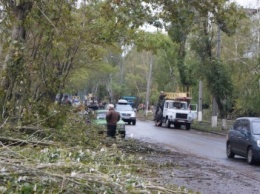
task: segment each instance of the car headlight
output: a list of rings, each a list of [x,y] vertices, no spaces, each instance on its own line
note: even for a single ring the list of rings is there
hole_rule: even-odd
[[[260,140],[257,140],[257,146],[260,147]]]

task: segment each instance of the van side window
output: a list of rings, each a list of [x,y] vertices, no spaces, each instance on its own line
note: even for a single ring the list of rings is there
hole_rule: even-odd
[[[245,133],[249,133],[250,131],[250,124],[248,120],[243,120],[242,124],[242,128],[241,131]]]
[[[241,120],[237,120],[237,122],[236,120],[233,126],[233,129],[236,131],[240,131],[238,130],[242,127],[240,126]]]

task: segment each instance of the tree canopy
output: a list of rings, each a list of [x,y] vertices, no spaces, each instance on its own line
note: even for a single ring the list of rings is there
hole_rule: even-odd
[[[94,0],[82,1],[80,7],[76,6],[77,2],[63,0],[37,1],[27,0],[16,1],[2,0],[1,5],[2,12],[0,25],[1,33],[1,72],[0,103],[2,119],[11,117],[18,121],[24,109],[29,118],[36,114],[45,117],[53,108],[53,102],[57,93],[80,91],[83,93],[96,91],[104,99],[115,100],[123,95],[138,95],[143,99],[146,88],[149,59],[153,56],[155,65],[153,71],[151,94],[150,98],[154,99],[160,89],[167,91],[176,90],[183,87],[187,89],[196,88],[199,80],[203,80],[207,84],[206,92],[218,97],[217,102],[221,112],[226,115],[229,108],[225,107],[227,100],[232,108],[241,109],[244,103],[253,98],[249,91],[247,96],[240,93],[238,88],[250,84],[254,88],[258,88],[258,60],[254,58],[243,58],[252,46],[246,40],[255,38],[250,31],[255,25],[245,16],[245,12],[235,4],[225,0],[185,1],[175,0],[171,1],[157,0],[148,1],[116,0]],[[145,24],[154,25],[158,30],[154,33],[149,33],[139,28]],[[222,31],[221,44],[222,52],[217,55],[217,32],[218,28]],[[259,112],[253,105],[246,112]],[[250,69],[245,77],[242,69]],[[230,61],[229,56],[233,56],[234,60]],[[235,67],[244,65],[241,69]],[[234,46],[228,43],[235,42]],[[248,75],[251,79],[245,79]],[[163,34],[161,28],[165,29]]]

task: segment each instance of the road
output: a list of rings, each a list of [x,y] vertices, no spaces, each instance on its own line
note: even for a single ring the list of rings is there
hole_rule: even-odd
[[[214,169],[217,165],[221,169],[225,169],[231,173],[233,178],[237,179],[234,184],[227,187],[235,192],[233,193],[247,193],[251,194],[256,193],[260,193],[260,166],[258,165],[251,166],[246,163],[246,159],[237,156],[232,160],[227,158],[225,152],[225,143],[226,137],[218,135],[210,134],[196,131],[192,129],[188,131],[184,129],[178,129],[154,126],[154,123],[151,121],[142,121],[138,120],[135,126],[131,125],[126,125],[126,137],[140,139],[147,142],[159,144],[172,150],[187,154],[193,158],[202,158],[204,162],[206,160],[212,164]],[[239,180],[242,181],[242,179],[245,179],[247,183],[239,185]],[[221,191],[216,191],[216,193],[232,193],[234,192],[223,192],[223,187]],[[229,181],[227,176],[227,181],[231,184],[232,181]],[[217,176],[215,181],[219,181]],[[224,181],[221,187],[225,185]],[[204,187],[202,186],[198,187],[201,188]],[[208,193],[207,191],[202,193]]]

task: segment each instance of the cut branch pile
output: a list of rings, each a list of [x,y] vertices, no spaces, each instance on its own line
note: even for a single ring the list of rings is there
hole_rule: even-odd
[[[170,186],[164,187],[161,185],[156,184],[156,177],[158,177],[155,171],[158,166],[153,166],[148,164],[145,159],[145,153],[157,152],[150,147],[143,147],[139,145],[134,140],[110,139],[100,138],[97,145],[76,145],[72,147],[60,142],[51,143],[47,143],[40,140],[30,141],[7,137],[0,137],[1,144],[0,151],[0,193],[95,193],[167,193],[183,193],[183,190],[178,190],[176,186]],[[36,130],[32,130],[34,134]],[[154,178],[155,181],[151,182]]]
[[[1,173],[0,178],[0,191],[10,192],[15,186],[17,191],[21,191],[30,189],[34,192],[41,193],[45,190],[55,193],[63,192],[68,193],[86,193],[90,192],[97,193],[107,192],[118,193],[180,193],[163,187],[154,185],[150,182],[145,181],[145,178],[140,178],[136,173],[140,168],[149,173],[149,167],[141,160],[132,155],[127,155],[119,150],[114,143],[111,148],[102,146],[99,150],[92,151],[88,149],[83,151],[76,148],[55,148],[51,146],[48,148],[35,148],[35,150],[28,146],[19,147],[2,145],[0,152],[0,169]],[[11,183],[8,187],[8,182]]]

